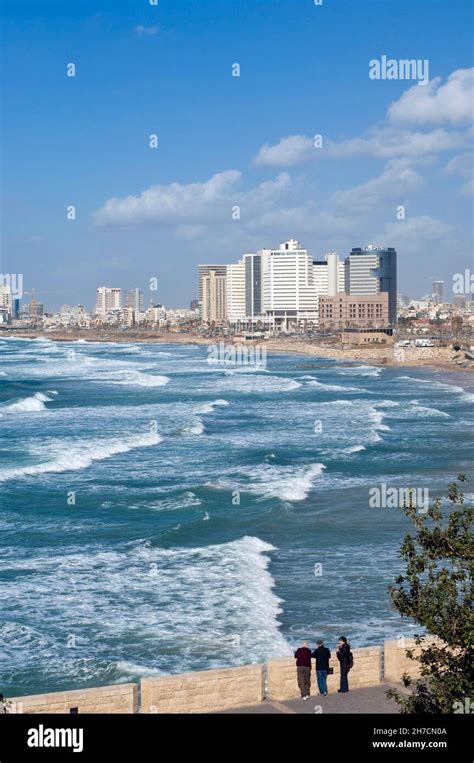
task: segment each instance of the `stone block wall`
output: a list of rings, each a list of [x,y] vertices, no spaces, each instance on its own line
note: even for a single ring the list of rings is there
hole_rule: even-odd
[[[8,698],[12,708],[9,712],[30,714],[41,713],[61,713],[70,714],[72,710],[81,713],[135,713],[137,709],[138,685],[131,683],[87,689],[48,693],[28,696]]]
[[[209,670],[155,678],[143,678],[141,682],[141,696],[142,706],[141,713],[199,713],[212,712],[247,705],[254,705],[264,701],[263,664],[225,669]]]

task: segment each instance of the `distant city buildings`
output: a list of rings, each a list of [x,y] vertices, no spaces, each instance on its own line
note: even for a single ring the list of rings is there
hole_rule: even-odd
[[[418,300],[397,293],[396,249],[371,246],[352,249],[344,261],[334,251],[316,260],[298,240],[289,239],[275,248],[262,248],[253,253],[245,253],[237,262],[229,264],[203,264],[198,266],[198,298],[191,301],[190,309],[172,309],[151,302],[145,310],[143,291],[139,287],[123,289],[115,286],[102,286],[96,289],[95,308],[90,312],[82,305],[63,304],[58,312],[45,312],[44,305],[37,300],[35,288],[29,290],[30,303],[22,303],[6,278],[0,285],[0,325],[22,328],[41,326],[44,330],[105,329],[112,327],[128,330],[143,328],[170,332],[213,331],[261,336],[263,332],[337,333],[350,343],[390,343],[398,321],[398,332],[425,335],[432,333],[441,338],[467,336],[474,326],[474,302],[471,294],[454,294],[451,303],[444,303],[444,281],[433,281],[433,292]]]
[[[361,296],[377,295],[384,292],[388,294],[388,320],[390,324],[395,324],[397,319],[397,275],[396,250],[392,248],[383,248],[370,245],[363,248],[353,248],[345,261],[345,292],[350,295]]]
[[[211,326],[231,325],[265,326],[277,331],[290,331],[300,327],[313,328],[328,324],[332,312],[334,318],[333,323],[339,327],[345,323],[354,326],[384,326],[397,323],[397,274],[395,249],[376,247],[354,248],[342,263],[337,253],[329,252],[323,260],[315,260],[296,238],[284,242],[276,249],[263,249],[245,254],[238,263],[230,265],[198,265],[198,280],[200,315],[202,322]],[[324,299],[324,317],[320,314]]]
[[[125,305],[127,308],[131,308],[135,311],[144,312],[144,296],[142,291],[138,287],[131,290],[125,292]]]
[[[4,284],[0,286],[0,324],[5,324],[11,321],[13,310],[13,298],[11,288],[9,285]]]
[[[438,304],[443,303],[443,295],[444,281],[437,280],[433,281],[432,292],[433,301]]]
[[[105,316],[109,312],[115,310],[120,310],[122,306],[122,289],[114,287],[99,287],[96,291],[96,314],[100,316]]]

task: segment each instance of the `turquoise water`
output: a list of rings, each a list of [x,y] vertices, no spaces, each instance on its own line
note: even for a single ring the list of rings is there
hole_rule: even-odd
[[[396,553],[409,524],[399,509],[368,508],[368,491],[373,486],[427,487],[434,498],[459,471],[473,472],[473,379],[467,374],[414,369],[356,367],[295,355],[268,355],[266,371],[208,365],[206,347],[144,344],[58,343],[40,339],[0,342],[1,427],[0,478],[2,494],[0,513],[0,691],[12,695],[100,685],[149,675],[254,662],[289,653],[296,639],[323,637],[330,646],[344,633],[356,648],[414,630],[390,608],[386,589],[402,565]]]

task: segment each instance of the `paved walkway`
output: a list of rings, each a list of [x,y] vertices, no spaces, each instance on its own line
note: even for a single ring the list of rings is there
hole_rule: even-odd
[[[293,699],[281,701],[267,700],[258,705],[249,706],[222,711],[227,714],[313,714],[317,713],[346,714],[355,714],[359,713],[378,714],[386,713],[395,714],[399,712],[398,706],[386,697],[386,691],[394,686],[389,684],[382,684],[378,686],[352,690],[345,694],[335,693],[322,697],[318,695],[312,696],[309,700]]]

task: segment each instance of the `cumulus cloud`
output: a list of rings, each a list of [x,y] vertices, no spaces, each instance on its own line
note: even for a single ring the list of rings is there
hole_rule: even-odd
[[[410,162],[404,159],[395,159],[388,162],[382,173],[378,176],[348,190],[337,191],[332,198],[332,203],[339,207],[344,207],[350,210],[368,210],[388,200],[396,200],[402,198],[405,194],[418,188],[424,180],[413,168]]]
[[[265,143],[259,150],[253,161],[256,165],[263,166],[292,166],[299,163],[305,162],[313,158],[315,154],[319,150],[315,148],[311,139],[303,135],[292,135],[280,140],[278,144],[272,146]]]
[[[391,104],[388,111],[388,118],[393,123],[418,124],[443,124],[454,125],[469,124],[473,121],[474,68],[456,70],[448,78],[444,84],[441,77],[437,77],[424,86],[415,85],[403,94],[399,100]]]
[[[180,226],[180,236],[194,238],[201,229],[195,226],[201,226],[207,221],[230,220],[233,206],[241,206],[243,215],[254,215],[273,205],[290,186],[292,178],[286,173],[282,173],[273,180],[264,182],[249,191],[242,191],[238,188],[242,172],[235,170],[228,170],[214,175],[207,181],[187,184],[175,183],[153,186],[138,195],[121,198],[110,198],[94,215],[94,222],[98,225],[134,225],[148,223],[159,223]]]
[[[315,148],[313,138],[301,134],[284,137],[275,145],[263,144],[252,161],[258,166],[287,167],[324,159],[343,159],[363,156],[385,159],[401,157],[420,157],[461,148],[470,142],[470,131],[462,128],[471,124],[473,119],[473,91],[474,69],[459,69],[452,73],[445,83],[438,77],[424,86],[415,85],[405,92],[399,100],[390,105],[385,124],[368,131],[365,135],[339,142],[332,141],[324,135],[322,147]],[[410,125],[422,127],[417,130],[410,129]]]
[[[327,147],[327,158],[341,159],[358,156],[370,156],[375,158],[388,159],[400,157],[420,157],[458,148],[463,146],[468,142],[468,137],[464,132],[454,131],[449,132],[443,129],[437,129],[427,132],[417,132],[403,131],[391,128],[373,129],[366,138],[358,138],[337,143],[329,143]],[[324,157],[324,150],[320,156]]]
[[[312,139],[302,135],[289,136],[273,146],[266,144],[262,146],[254,159],[254,163],[261,166],[288,166],[323,159],[345,159],[355,157],[370,157],[384,159],[403,157],[422,157],[464,147],[471,140],[467,131],[456,131],[439,128],[425,132],[419,131],[415,132],[395,127],[373,128],[365,136],[338,142],[323,139],[321,148],[315,148]]]
[[[472,195],[474,192],[474,153],[468,152],[453,157],[444,169],[449,174],[460,177],[465,181],[461,187],[461,195]]]

